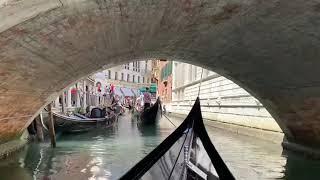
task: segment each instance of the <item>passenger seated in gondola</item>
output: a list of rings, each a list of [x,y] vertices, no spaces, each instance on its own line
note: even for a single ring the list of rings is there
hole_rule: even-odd
[[[146,87],[146,92],[144,94],[144,109],[146,109],[150,107],[151,105],[151,95],[149,91],[149,89],[150,88]]]
[[[102,118],[102,110],[100,108],[96,107],[97,108],[93,108],[91,111],[91,113],[90,117],[93,118]]]
[[[106,107],[103,107],[101,112],[102,114],[101,113],[102,117],[105,117],[107,114]]]

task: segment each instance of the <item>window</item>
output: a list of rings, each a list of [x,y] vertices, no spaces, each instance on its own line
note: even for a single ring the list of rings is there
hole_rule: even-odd
[[[118,78],[118,74],[119,73],[115,72],[115,78],[113,79],[117,80]]]
[[[124,73],[121,73],[121,80],[124,81]]]
[[[111,70],[108,70],[108,79],[111,79]]]
[[[133,62],[133,71],[136,71],[136,62]]]
[[[129,69],[127,70],[131,69],[128,67],[130,67],[130,63],[126,63],[128,64],[125,64],[125,69]]]
[[[133,62],[133,71],[135,71],[135,62]]]
[[[130,80],[130,76],[131,75],[127,74],[127,82],[131,81]]]
[[[148,77],[147,79],[147,83],[151,82],[150,81]]]
[[[140,72],[140,62],[136,61],[134,62],[133,63],[133,71]]]
[[[135,75],[133,75],[132,82],[135,82]]]
[[[138,83],[140,83],[140,76],[138,76]]]
[[[145,77],[143,77],[143,83],[145,83]]]

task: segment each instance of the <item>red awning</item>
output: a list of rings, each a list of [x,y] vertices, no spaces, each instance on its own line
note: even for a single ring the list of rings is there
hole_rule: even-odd
[[[76,94],[77,93],[77,89],[76,88],[72,88],[74,89],[71,89],[71,94]]]

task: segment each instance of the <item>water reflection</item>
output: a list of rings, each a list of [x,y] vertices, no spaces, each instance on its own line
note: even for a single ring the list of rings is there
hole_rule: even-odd
[[[149,125],[145,126],[140,124],[136,124],[141,136],[144,137],[157,137],[158,135],[159,130],[159,126],[155,126]]]
[[[109,129],[102,129],[82,134],[70,135],[64,135],[58,138],[57,148],[52,149],[48,142],[40,144],[30,144],[22,151],[4,160],[0,161],[0,180],[30,180],[34,179],[47,180],[61,180],[65,179],[72,180],[88,180],[99,179],[104,180],[117,179],[155,147],[166,137],[173,131],[174,127],[164,119],[155,127],[142,127],[138,126],[135,120],[128,116],[120,118],[118,125]],[[231,133],[211,127],[207,127],[211,139],[225,161],[237,179],[289,179],[293,180],[302,179],[319,179],[320,165],[319,161],[308,160],[290,153],[282,157],[282,149],[280,145],[260,140],[254,138]],[[181,123],[181,119],[173,119],[175,124]]]
[[[285,152],[287,159],[285,167],[284,175],[283,179],[298,180],[304,179],[309,180],[313,180],[320,179],[320,161],[316,160],[307,159],[301,156],[299,156],[293,153],[287,152]]]

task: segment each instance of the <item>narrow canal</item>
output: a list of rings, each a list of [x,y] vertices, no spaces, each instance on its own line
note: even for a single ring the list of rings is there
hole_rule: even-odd
[[[166,119],[162,119],[159,125],[155,128],[141,130],[137,128],[135,121],[132,121],[130,115],[120,117],[118,125],[107,130],[98,130],[94,132],[89,132],[84,134],[59,136],[57,142],[57,148],[51,149],[49,143],[34,144],[30,144],[22,151],[7,159],[0,161],[0,180],[29,180],[33,179],[48,180],[104,180],[117,179],[131,167],[149,152],[175,129]],[[247,179],[251,180],[262,179],[316,179],[320,171],[320,162],[303,159],[293,155],[282,155],[282,149],[280,145],[241,135],[235,134],[211,127],[206,127],[214,144],[229,167],[237,179]],[[175,123],[178,124],[182,119],[172,118]]]

